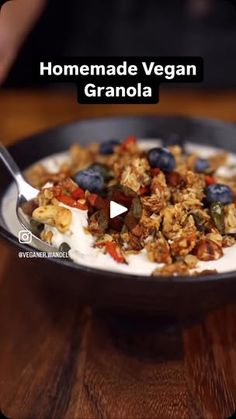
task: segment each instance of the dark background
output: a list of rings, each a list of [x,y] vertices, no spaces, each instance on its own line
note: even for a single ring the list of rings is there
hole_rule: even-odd
[[[37,84],[33,77],[32,62],[42,57],[65,56],[105,56],[140,55],[169,56],[173,55],[186,56],[196,55],[204,57],[205,69],[204,87],[230,87],[236,85],[236,2],[228,0],[165,0],[161,1],[153,0],[105,0],[101,1],[91,0],[87,1],[83,0],[49,0],[45,11],[26,42],[6,82],[6,86],[29,86]]]

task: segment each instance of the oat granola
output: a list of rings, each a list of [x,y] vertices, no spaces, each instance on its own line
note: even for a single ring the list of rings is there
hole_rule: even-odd
[[[149,260],[162,265],[153,271],[153,275],[186,275],[193,274],[198,262],[216,260],[224,256],[224,248],[233,246],[236,242],[236,178],[225,179],[217,175],[217,169],[227,162],[227,153],[222,153],[204,160],[195,154],[187,155],[181,146],[172,146],[167,149],[158,147],[146,151],[139,147],[136,137],[131,136],[122,141],[112,140],[102,147],[95,143],[87,147],[75,144],[70,150],[70,163],[63,164],[57,173],[50,173],[40,164],[29,171],[28,176],[29,181],[40,189],[32,215],[34,220],[46,226],[52,226],[62,233],[69,231],[72,220],[72,209],[87,211],[88,223],[86,231],[94,237],[94,247],[109,255],[118,263],[128,263],[126,257],[144,252]],[[139,221],[133,224],[131,218],[125,223],[120,219],[110,222],[107,217],[108,211],[104,191],[113,187],[121,187],[133,191],[131,210],[133,217]],[[51,244],[53,233],[46,229],[41,234],[42,239]]]

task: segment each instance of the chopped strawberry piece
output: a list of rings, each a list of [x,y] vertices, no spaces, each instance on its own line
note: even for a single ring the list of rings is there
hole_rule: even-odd
[[[57,197],[58,200],[66,205],[79,209],[83,210],[87,210],[88,208],[86,204],[84,203],[82,203],[74,199],[70,196],[65,195],[61,195]]]
[[[107,251],[116,262],[120,263],[124,263],[125,261],[125,260],[121,252],[121,251],[115,243],[111,241],[107,241],[106,243],[105,241],[105,246]]]
[[[206,185],[208,186],[212,184],[215,184],[216,183],[216,179],[215,181],[214,177],[207,175],[206,174],[205,179]]]
[[[65,204],[66,205],[73,207],[76,206],[76,200],[71,197],[71,196],[64,195],[61,195],[57,196],[58,201],[59,201]]]
[[[136,143],[137,142],[137,138],[134,136],[128,136],[122,143],[121,145],[122,149],[125,149],[130,148],[128,147]]]
[[[72,198],[77,199],[81,199],[85,197],[85,193],[83,189],[79,187],[75,189],[71,194]]]

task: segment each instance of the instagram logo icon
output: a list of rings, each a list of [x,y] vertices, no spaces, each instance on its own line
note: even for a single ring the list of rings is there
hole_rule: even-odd
[[[19,230],[19,233],[18,237],[19,243],[28,244],[30,244],[32,241],[32,233],[29,231],[25,230],[21,230],[20,232]]]

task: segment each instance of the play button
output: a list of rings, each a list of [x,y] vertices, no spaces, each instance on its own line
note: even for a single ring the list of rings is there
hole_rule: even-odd
[[[99,231],[107,232],[108,234],[113,231],[132,231],[139,222],[142,214],[142,206],[140,198],[136,192],[125,186],[121,185],[109,186],[99,197],[98,195],[89,211],[89,217],[92,216],[95,228]]]
[[[121,205],[114,201],[110,201],[110,218],[112,219],[128,211],[128,208],[122,205]]]

